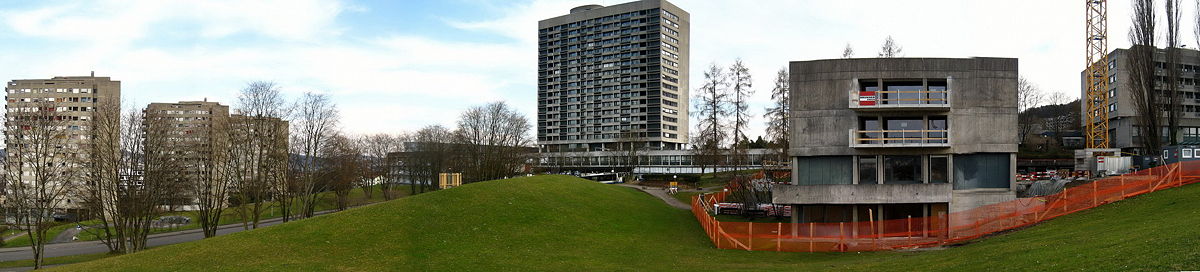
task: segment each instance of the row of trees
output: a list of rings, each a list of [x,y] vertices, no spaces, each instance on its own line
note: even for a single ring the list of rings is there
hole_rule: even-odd
[[[1158,32],[1155,5],[1154,0],[1135,0],[1132,4],[1132,22],[1128,37],[1132,45],[1129,51],[1129,65],[1130,81],[1128,85],[1136,115],[1138,140],[1145,154],[1155,154],[1166,143],[1172,145],[1178,144],[1182,135],[1178,121],[1182,118],[1180,71],[1180,49],[1183,45],[1179,33],[1182,19],[1179,0],[1166,0],[1164,6],[1166,18],[1166,31]],[[1165,65],[1158,65],[1156,61],[1158,33],[1165,33]],[[1160,80],[1156,71],[1162,69],[1166,79]],[[1194,37],[1200,45],[1200,31],[1196,31]],[[1200,26],[1200,16],[1196,16],[1195,26]],[[1161,128],[1165,126],[1167,136]],[[1156,88],[1157,84],[1163,87]]]
[[[9,113],[5,132],[10,142],[8,152],[22,155],[6,159],[4,207],[9,221],[26,230],[32,242],[36,266],[41,266],[49,231],[57,217],[73,213],[98,223],[88,228],[113,252],[128,253],[145,249],[148,236],[161,216],[180,209],[193,209],[206,238],[214,236],[221,218],[235,213],[246,229],[258,228],[268,211],[278,211],[284,221],[314,216],[323,191],[333,193],[339,210],[350,207],[350,192],[358,187],[371,199],[377,189],[384,199],[399,197],[399,184],[412,183],[412,194],[434,189],[439,172],[462,172],[467,182],[509,177],[519,172],[529,158],[531,124],[525,117],[503,102],[473,107],[462,113],[456,130],[433,124],[412,133],[353,135],[341,131],[339,109],[326,94],[306,93],[288,102],[275,82],[250,82],[240,91],[231,116],[216,110],[204,126],[182,131],[177,117],[164,112],[136,107],[125,110],[114,100],[101,100],[86,118],[54,110],[60,106],[48,99],[31,103],[37,109]]]

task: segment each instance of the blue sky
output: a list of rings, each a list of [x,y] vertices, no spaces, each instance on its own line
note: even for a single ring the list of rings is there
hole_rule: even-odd
[[[270,1],[155,1],[109,0],[85,1],[28,1],[0,0],[0,79],[45,78],[58,75],[86,75],[89,71],[123,81],[123,98],[131,108],[148,103],[206,99],[231,104],[238,89],[254,79],[276,81],[292,98],[306,91],[329,93],[343,113],[343,129],[349,133],[404,132],[432,124],[452,125],[460,111],[470,106],[503,99],[534,119],[536,107],[536,21],[564,14],[572,7],[592,3],[611,5],[625,1],[473,0],[419,1],[288,0]],[[961,57],[980,56],[1020,58],[1021,74],[1044,88],[1078,98],[1079,70],[1083,62],[1083,4],[1072,1],[1013,1],[1001,3],[976,1],[745,1],[683,0],[672,1],[692,14],[691,68],[693,76],[710,63],[726,64],[743,57],[755,76],[754,116],[760,115],[768,100],[772,75],[789,61],[839,57],[843,47],[850,43],[860,57],[873,57],[882,39],[891,34],[910,57]],[[1128,26],[1125,3],[1110,6],[1112,46],[1123,47]],[[761,119],[750,129],[761,131]],[[700,87],[698,75],[691,85]]]

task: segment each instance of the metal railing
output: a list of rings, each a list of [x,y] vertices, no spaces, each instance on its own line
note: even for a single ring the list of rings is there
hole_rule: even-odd
[[[851,146],[869,146],[878,145],[882,146],[893,145],[949,145],[949,137],[948,130],[933,130],[923,129],[921,130],[850,130]]]
[[[895,106],[914,105],[940,105],[949,106],[949,90],[924,90],[920,91],[874,91],[874,97],[868,96],[866,97],[873,99],[874,104],[862,102],[871,100],[863,100],[864,96],[858,94],[859,102],[856,106],[861,107]]]

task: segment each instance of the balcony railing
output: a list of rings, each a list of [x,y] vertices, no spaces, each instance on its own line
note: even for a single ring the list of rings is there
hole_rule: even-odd
[[[945,109],[949,108],[949,90],[913,90],[911,91],[855,91],[851,93],[850,107],[858,109],[889,108],[924,108]]]
[[[850,147],[950,147],[949,130],[850,130]]]

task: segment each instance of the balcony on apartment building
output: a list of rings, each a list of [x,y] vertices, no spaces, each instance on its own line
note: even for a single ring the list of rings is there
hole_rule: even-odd
[[[936,110],[940,111],[949,110],[950,106],[948,79],[905,79],[901,80],[885,79],[861,79],[855,82],[855,88],[850,92],[849,108],[862,111],[902,109],[907,110]]]
[[[857,117],[858,121],[858,127],[849,131],[850,147],[859,148],[894,147],[950,147],[949,126],[946,115],[906,116],[887,116],[865,115]]]

